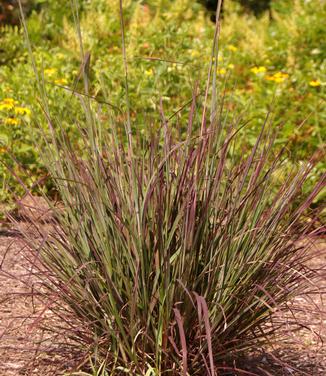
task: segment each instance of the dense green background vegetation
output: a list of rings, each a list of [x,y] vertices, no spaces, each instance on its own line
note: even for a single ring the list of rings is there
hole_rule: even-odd
[[[258,20],[252,15],[244,13],[238,3],[227,2],[222,27],[218,68],[219,88],[234,103],[228,107],[233,112],[245,111],[250,122],[243,132],[243,144],[248,147],[252,145],[268,111],[272,110],[275,127],[282,126],[277,142],[281,144],[288,140],[289,157],[288,169],[308,158],[315,151],[322,148],[325,135],[324,87],[325,79],[325,62],[324,21],[326,17],[325,3],[318,0],[294,0],[273,3],[273,22],[265,14]],[[210,58],[214,27],[201,4],[188,0],[150,0],[146,1],[124,1],[126,22],[127,54],[129,69],[129,84],[133,129],[139,135],[149,132],[148,123],[152,124],[152,129],[159,127],[158,117],[161,97],[166,117],[172,116],[191,99],[195,81],[203,90]],[[37,95],[35,77],[27,52],[22,31],[18,28],[2,27],[0,34],[0,143],[2,164],[0,168],[1,180],[1,201],[10,201],[14,194],[24,193],[14,174],[22,179],[28,187],[46,175],[38,156],[39,130],[47,129]],[[73,115],[76,124],[82,120],[77,98],[71,95],[71,88],[83,92],[82,82],[75,85],[81,62],[77,37],[70,5],[61,1],[34,1],[38,9],[29,15],[27,23],[40,77],[44,82],[53,113],[61,113],[60,119]],[[90,93],[96,100],[109,102],[121,111],[125,110],[120,26],[118,2],[103,0],[81,1],[79,14],[85,49],[91,52],[90,77]],[[175,129],[184,132],[177,119],[188,114],[181,112],[174,116]],[[64,125],[70,134],[74,134],[74,125],[69,121]],[[110,107],[103,103],[102,114],[104,122]],[[324,167],[320,164],[319,171]]]

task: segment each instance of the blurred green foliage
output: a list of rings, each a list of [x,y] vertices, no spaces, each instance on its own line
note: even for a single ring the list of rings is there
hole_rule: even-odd
[[[244,111],[250,121],[243,134],[243,145],[252,145],[268,111],[272,110],[275,127],[282,126],[277,140],[280,145],[289,140],[289,170],[307,158],[318,149],[322,149],[325,136],[325,113],[323,109],[325,97],[325,54],[324,21],[326,17],[326,5],[318,0],[289,0],[273,3],[273,22],[267,14],[257,19],[252,15],[242,13],[238,3],[227,3],[222,24],[218,68],[218,87],[233,103],[228,110],[233,114]],[[182,132],[182,118],[187,116],[187,111],[178,112],[192,97],[194,85],[197,81],[203,90],[210,61],[214,28],[201,5],[191,0],[155,0],[139,1],[125,0],[124,5],[130,98],[133,130],[139,134],[147,134],[149,122],[154,130],[159,124],[161,97],[166,118],[174,115],[175,128]],[[10,201],[14,194],[21,195],[23,191],[16,178],[21,179],[29,187],[47,175],[38,157],[40,132],[48,129],[39,105],[35,76],[27,52],[22,31],[17,28],[2,27],[0,31],[0,142],[2,164],[0,168],[2,201]],[[81,63],[78,39],[70,2],[38,0],[27,22],[39,76],[44,83],[54,113],[74,115],[75,125],[67,121],[66,128],[71,135],[82,116],[79,112],[78,99],[70,90],[83,91],[83,84],[76,81]],[[100,102],[109,102],[123,112],[125,108],[125,93],[121,46],[121,33],[118,1],[94,0],[79,2],[78,9],[85,51],[91,51],[91,61],[89,74],[91,81],[90,94]],[[103,121],[111,107],[103,104]],[[32,110],[27,113],[17,107]]]

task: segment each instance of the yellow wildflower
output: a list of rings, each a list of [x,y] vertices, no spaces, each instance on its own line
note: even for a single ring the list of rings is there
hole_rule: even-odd
[[[3,102],[1,103],[14,105],[14,104],[18,102],[16,101],[12,98],[5,98],[1,101]]]
[[[227,46],[227,49],[230,51],[234,52],[238,50],[239,49],[235,46],[231,44]]]
[[[153,74],[153,69],[149,69],[145,71],[145,75],[148,76],[152,76]]]
[[[2,111],[7,110],[5,111],[12,110],[14,108],[14,104],[7,103],[1,102],[0,105],[0,111]]]
[[[311,80],[309,83],[310,86],[313,87],[317,87],[321,86],[321,82],[318,80]]]
[[[222,76],[226,74],[226,72],[227,72],[225,68],[219,68],[221,69],[217,69],[217,74],[222,75]]]
[[[28,115],[28,117],[31,113],[31,110],[27,108],[23,107],[15,107],[14,111],[16,113],[14,114],[23,115]]]
[[[277,83],[281,83],[285,81],[289,76],[287,73],[279,72],[278,72],[271,76],[266,76],[265,79],[271,81],[273,81]]]
[[[56,79],[54,82],[55,84],[60,85],[65,85],[69,82],[64,78],[59,78],[61,79]]]
[[[5,119],[5,124],[8,125],[18,125],[20,122],[20,120],[16,118],[9,118]]]
[[[234,67],[234,64],[231,63],[230,65],[229,63],[227,67],[230,69],[234,69],[235,65]]]
[[[264,78],[269,81],[274,81],[274,76],[271,76],[269,75]]]
[[[258,75],[258,74],[262,74],[266,72],[266,68],[263,66],[256,66],[252,68],[251,69],[250,71],[255,74]]]
[[[274,77],[273,81],[277,83],[282,83],[285,79],[286,78],[280,77]]]
[[[281,78],[285,79],[288,78],[289,75],[286,73],[280,72],[278,72],[274,74],[274,77],[277,78]]]
[[[48,68],[44,70],[44,74],[47,76],[51,77],[58,71],[54,68]]]

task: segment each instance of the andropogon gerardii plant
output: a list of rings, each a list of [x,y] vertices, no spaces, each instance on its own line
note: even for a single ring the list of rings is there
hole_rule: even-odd
[[[110,374],[155,375],[218,375],[229,371],[239,356],[260,347],[282,328],[282,311],[286,309],[286,303],[307,287],[313,272],[304,265],[310,248],[301,241],[314,233],[313,221],[302,223],[302,216],[325,183],[325,175],[307,197],[302,197],[301,190],[318,156],[293,170],[281,185],[275,187],[275,177],[286,159],[286,147],[276,154],[272,146],[278,130],[273,127],[273,115],[268,113],[255,144],[249,154],[240,155],[241,142],[247,122],[244,114],[233,114],[217,89],[217,64],[219,23],[218,18],[210,68],[203,101],[196,102],[200,91],[195,84],[191,105],[180,110],[190,112],[187,123],[178,125],[187,131],[179,137],[173,117],[167,118],[161,102],[161,124],[148,132],[148,137],[139,137],[132,124],[128,99],[128,68],[124,45],[122,1],[120,1],[123,54],[125,69],[126,109],[122,114],[113,109],[105,118],[100,110],[110,102],[99,104],[89,94],[90,83],[87,71],[83,69],[85,93],[73,93],[79,97],[85,123],[75,124],[80,136],[78,151],[60,124],[60,114],[52,114],[41,77],[39,78],[40,102],[48,122],[50,136],[44,135],[43,161],[47,166],[62,202],[60,209],[53,208],[53,224],[45,227],[36,220],[24,234],[26,242],[38,258],[43,283],[52,298],[48,306],[62,317],[64,310],[77,317],[80,328],[66,326],[67,333],[97,363]],[[86,57],[80,37],[82,58]],[[76,22],[79,16],[74,6]],[[121,126],[126,132],[121,138]]]

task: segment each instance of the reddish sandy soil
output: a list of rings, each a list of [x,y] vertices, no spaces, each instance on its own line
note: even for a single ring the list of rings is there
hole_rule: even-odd
[[[47,310],[46,299],[40,301],[36,298],[32,299],[30,293],[37,283],[37,276],[30,277],[31,264],[26,258],[27,250],[22,247],[22,243],[19,237],[8,234],[0,235],[0,376],[37,375],[47,376],[54,375],[63,375],[65,370],[73,364],[74,359],[72,348],[64,337],[56,337],[54,341],[49,334],[34,326],[41,313],[45,312],[48,322],[55,324],[56,320],[51,312]],[[317,284],[321,294],[316,294],[298,297],[295,303],[301,305],[302,311],[299,315],[299,321],[306,325],[302,329],[289,335],[289,340],[285,341],[274,350],[273,355],[268,356],[264,355],[256,359],[258,373],[262,375],[306,375],[317,376],[326,375],[326,349],[322,342],[326,340],[326,315],[321,296],[326,293],[326,282],[325,273],[326,257],[325,248],[321,242],[318,246],[319,255],[314,258],[311,266],[316,267],[320,270]],[[271,370],[268,374],[259,369],[271,363]],[[282,360],[282,365],[278,366],[273,356],[279,356]],[[43,352],[36,344],[39,340],[47,350]]]
[[[46,321],[47,326],[56,325],[57,321],[49,309],[46,297],[39,298],[31,294],[38,282],[37,276],[31,276],[30,272],[32,267],[30,262],[26,259],[29,255],[21,240],[16,236],[1,236],[0,241],[0,376],[36,375],[40,376],[63,375],[65,370],[72,365],[72,352],[68,342],[65,338],[55,337],[40,328],[40,317],[44,318],[41,323]]]

